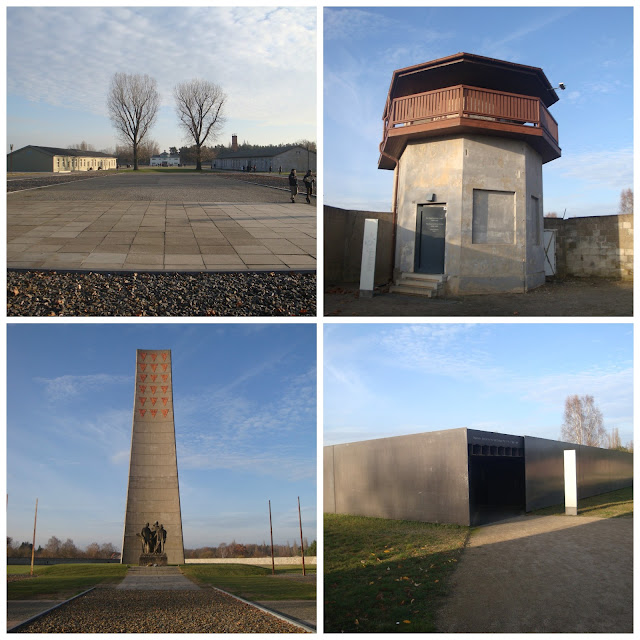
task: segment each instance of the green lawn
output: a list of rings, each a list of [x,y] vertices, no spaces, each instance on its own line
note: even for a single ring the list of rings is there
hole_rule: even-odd
[[[587,516],[604,518],[627,517],[633,515],[633,487],[626,487],[626,488],[611,492],[583,499],[578,501],[578,516]],[[565,510],[564,505],[556,505],[531,512],[529,515],[565,515]]]
[[[47,598],[56,599],[67,598],[82,592],[100,583],[117,583],[123,578],[127,571],[128,565],[109,563],[104,564],[93,563],[89,564],[64,564],[40,566],[34,566],[34,577],[27,578],[7,583],[7,599],[12,600]],[[30,566],[18,565],[7,565],[8,575],[28,575],[30,571]]]
[[[435,614],[449,588],[449,579],[460,557],[469,534],[469,528],[455,525],[442,525],[333,514],[325,514],[324,523],[324,574],[325,631],[331,633],[346,632],[435,632]]]
[[[263,600],[288,600],[292,599],[311,600],[316,599],[316,589],[315,580],[313,583],[288,580],[284,576],[291,574],[302,575],[302,569],[300,565],[290,565],[276,566],[276,577],[272,576],[272,567],[238,564],[187,564],[180,567],[183,574],[199,583],[212,585],[252,601]],[[307,576],[315,574],[315,566],[306,566]]]

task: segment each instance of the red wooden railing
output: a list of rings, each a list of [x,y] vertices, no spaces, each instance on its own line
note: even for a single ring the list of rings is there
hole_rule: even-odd
[[[454,117],[487,118],[501,122],[541,127],[558,143],[558,125],[539,98],[484,89],[462,85],[455,86],[394,99],[385,110],[384,120],[383,145],[386,140],[390,129],[401,126],[405,126]]]

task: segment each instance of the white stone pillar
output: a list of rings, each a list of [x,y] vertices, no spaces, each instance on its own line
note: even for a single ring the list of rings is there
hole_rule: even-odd
[[[365,219],[361,267],[360,288],[360,297],[373,297],[374,282],[378,225],[378,219]]]
[[[564,450],[564,474],[565,496],[565,514],[577,516],[577,473],[576,450]]]

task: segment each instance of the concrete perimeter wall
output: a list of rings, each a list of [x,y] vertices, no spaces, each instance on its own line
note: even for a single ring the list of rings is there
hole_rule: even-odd
[[[239,564],[265,566],[271,566],[272,562],[271,558],[212,558],[208,559],[186,559],[185,564]],[[302,565],[302,558],[297,556],[295,557],[278,557],[274,558],[274,565]],[[305,556],[305,565],[313,565],[317,564],[317,556]]]
[[[373,212],[349,210],[324,205],[324,277],[326,283],[351,283],[360,281],[364,224],[366,218],[378,219],[378,238],[376,254],[375,285],[385,284],[391,280],[393,271],[391,262],[393,229],[391,212]]]
[[[324,512],[385,518],[469,525],[469,496],[467,450],[467,430],[463,428],[365,441],[324,447]]]
[[[633,279],[633,237],[634,227],[632,214],[570,218],[565,220],[545,217],[544,224],[546,229],[553,229],[557,230],[556,245],[557,275],[561,277],[571,276],[586,277],[603,277],[629,280]]]
[[[526,510],[530,511],[548,506],[564,504],[564,450],[577,450],[578,498],[581,499],[633,485],[633,455],[629,453],[526,436],[525,437]]]

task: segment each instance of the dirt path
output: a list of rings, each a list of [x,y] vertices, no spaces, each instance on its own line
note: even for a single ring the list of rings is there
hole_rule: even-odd
[[[562,516],[534,517],[530,516],[480,528],[472,533],[468,547],[453,578],[452,594],[439,613],[437,623],[439,631],[447,633],[526,633],[533,632],[556,633],[631,633],[633,621],[633,518],[606,519]]]
[[[475,295],[462,297],[429,299],[415,296],[385,293],[383,288],[377,291],[373,298],[358,298],[358,285],[344,284],[326,287],[324,298],[324,316],[414,316],[418,317],[465,316],[505,316],[515,317],[540,316],[581,316],[585,317],[606,316],[633,316],[633,282],[591,278],[574,278],[562,280],[554,280],[525,294],[507,294]]]

